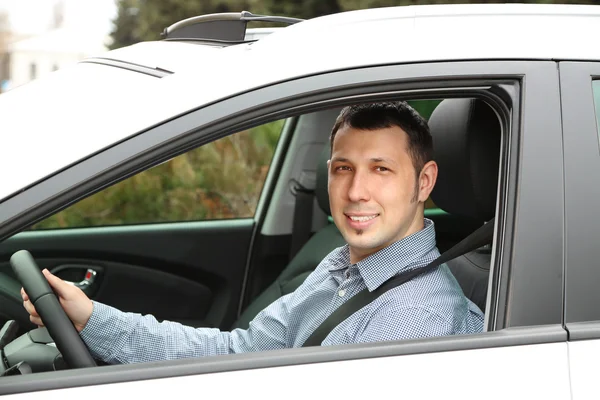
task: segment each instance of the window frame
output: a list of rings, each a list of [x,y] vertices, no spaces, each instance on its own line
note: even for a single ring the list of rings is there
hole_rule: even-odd
[[[590,204],[596,204],[600,199],[600,188],[593,183],[600,181],[600,128],[597,124],[596,106],[594,102],[593,81],[600,81],[600,62],[577,62],[563,61],[559,65],[562,102],[561,107],[564,139],[566,239],[565,244],[565,300],[564,319],[570,340],[579,340],[600,338],[600,312],[598,307],[589,307],[600,303],[600,294],[595,283],[600,279],[600,271],[594,261],[600,257],[600,249],[593,241],[600,236],[600,227],[595,219],[590,217]]]
[[[165,377],[388,356],[559,342],[566,342],[566,333],[562,326],[562,254],[556,259],[555,244],[563,241],[562,220],[550,218],[562,212],[562,186],[553,184],[562,180],[562,167],[545,172],[534,166],[533,153],[541,148],[548,151],[550,157],[563,157],[560,126],[547,110],[559,111],[558,78],[555,63],[550,61],[466,61],[379,66],[326,73],[271,85],[212,104],[138,135],[84,161],[10,199],[0,206],[0,239],[49,212],[53,212],[83,195],[98,190],[117,179],[125,177],[202,144],[252,125],[317,109],[321,107],[402,96],[414,99],[417,92],[429,98],[436,92],[462,97],[479,94],[501,111],[505,103],[511,104],[501,116],[508,130],[505,156],[503,160],[496,226],[496,259],[489,291],[487,326],[498,331],[475,335],[443,337],[429,339],[288,350],[203,359],[181,360],[141,365],[104,367],[101,374],[90,370],[73,370],[53,372],[53,380],[36,381],[35,376],[3,378],[11,393]],[[547,195],[552,192],[546,207],[534,208],[535,203]],[[532,237],[525,246],[522,239],[535,228],[543,233]],[[542,176],[549,185],[535,187]],[[547,95],[548,88],[555,91],[555,95]]]

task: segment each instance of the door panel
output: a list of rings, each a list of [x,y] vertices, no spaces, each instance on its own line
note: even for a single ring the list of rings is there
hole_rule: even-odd
[[[88,268],[98,273],[91,287],[91,298],[126,311],[154,314],[158,319],[168,319],[198,326],[229,328],[236,316],[254,222],[252,219],[194,222],[115,227],[72,229],[26,232],[16,235],[0,244],[0,270],[10,277],[14,277],[8,261],[13,252],[23,249],[29,250],[41,267],[56,271],[61,278],[71,281],[81,281]]]
[[[560,66],[565,163],[565,192],[566,222],[565,231],[567,236],[566,249],[565,323],[592,321],[600,321],[600,292],[598,288],[600,273],[597,261],[600,257],[600,248],[598,244],[600,237],[600,221],[598,217],[597,206],[600,201],[600,172],[599,131],[597,126],[592,82],[594,78],[600,79],[600,63],[562,62]]]
[[[81,281],[85,282],[84,276],[76,277],[85,274],[89,268],[98,272],[92,284],[82,290],[90,297],[105,304],[109,304],[123,311],[133,311],[144,314],[151,313],[159,320],[166,319],[182,322],[187,319],[194,326],[205,326],[205,319],[214,295],[212,288],[217,286],[218,276],[198,282],[171,273],[135,265],[103,261],[79,259],[43,259],[41,262],[63,279],[76,282]]]
[[[598,399],[597,367],[598,361],[600,357],[600,340],[596,339],[568,342],[570,370],[573,400]],[[599,328],[600,324],[595,324],[595,333],[600,332]]]

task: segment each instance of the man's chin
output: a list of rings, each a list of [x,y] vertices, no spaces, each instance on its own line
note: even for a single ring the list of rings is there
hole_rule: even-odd
[[[367,253],[375,251],[381,247],[382,245],[379,240],[374,239],[376,238],[362,237],[358,237],[354,234],[353,237],[348,238],[346,241],[350,247],[362,253]]]

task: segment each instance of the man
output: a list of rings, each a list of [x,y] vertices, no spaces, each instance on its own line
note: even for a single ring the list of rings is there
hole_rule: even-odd
[[[94,357],[109,363],[127,363],[276,349],[300,347],[312,333],[335,309],[366,287],[372,291],[394,275],[425,266],[438,257],[433,222],[424,218],[424,205],[437,179],[437,165],[432,159],[432,139],[426,122],[404,102],[386,102],[345,107],[338,117],[331,133],[331,158],[328,162],[328,187],[332,216],[347,244],[331,252],[297,290],[275,301],[256,316],[247,330],[237,329],[227,333],[211,328],[194,328],[167,321],[159,323],[154,317],[122,312],[106,305],[89,300],[83,292],[45,271],[45,275],[59,297],[60,302]],[[483,314],[463,293],[448,268],[444,265],[419,276],[389,291],[358,311],[334,328],[321,344],[326,345],[403,339],[480,332],[483,327]],[[38,326],[43,323],[23,290],[24,306]]]

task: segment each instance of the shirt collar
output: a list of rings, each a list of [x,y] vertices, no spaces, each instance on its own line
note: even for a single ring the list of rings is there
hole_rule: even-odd
[[[423,229],[388,246],[369,256],[355,264],[369,291],[373,291],[390,278],[402,272],[423,266],[425,256],[435,248],[436,244],[434,223],[430,219],[424,218],[424,227]],[[330,258],[331,266],[328,270],[332,272],[351,266],[349,248],[348,244],[342,247]]]

